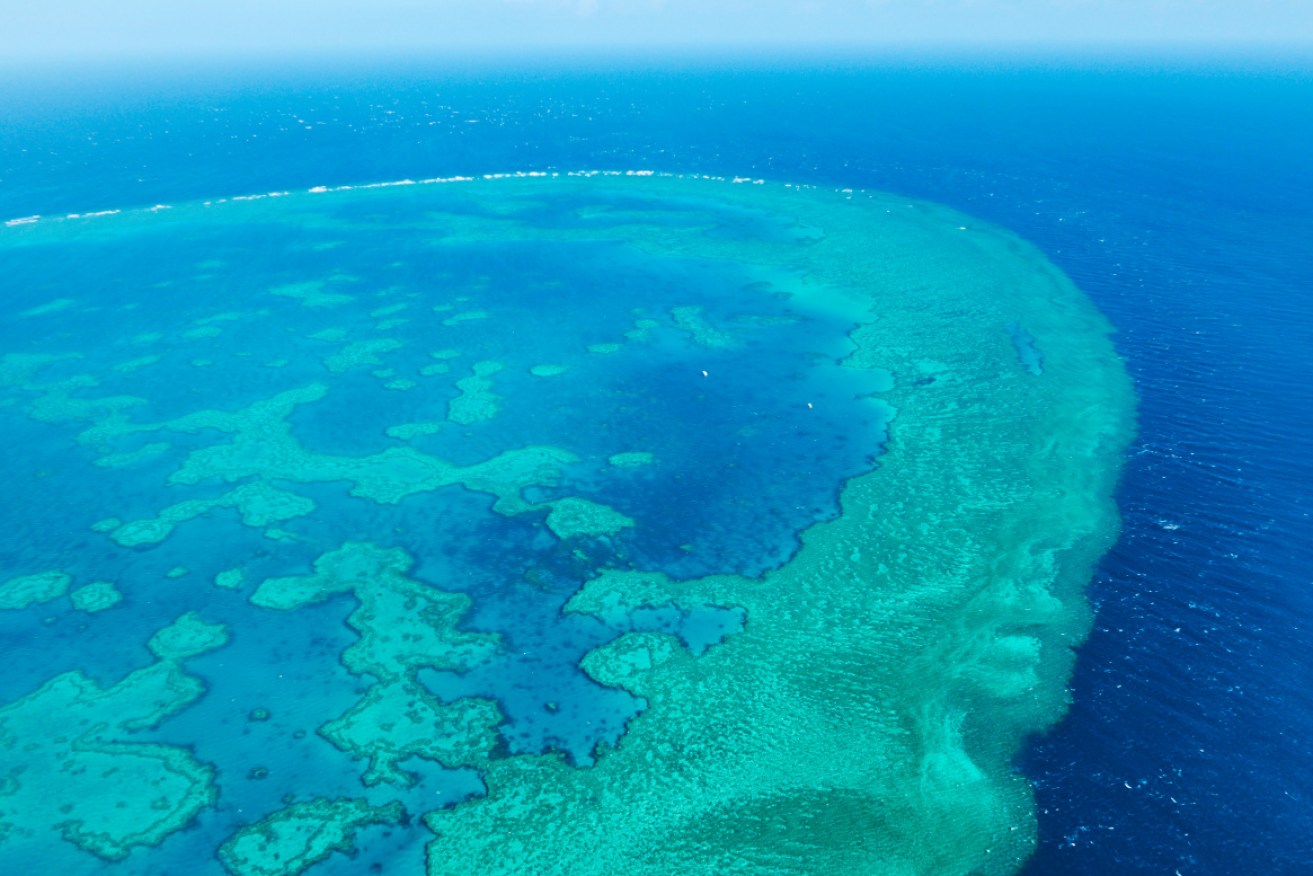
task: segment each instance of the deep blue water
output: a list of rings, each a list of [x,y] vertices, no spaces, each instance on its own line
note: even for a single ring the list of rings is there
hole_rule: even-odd
[[[563,68],[543,61],[509,67],[336,62],[277,69],[157,69],[94,75],[12,71],[0,88],[0,218],[116,208],[320,185],[507,170],[647,167],[890,190],[945,203],[1012,229],[1040,246],[1109,315],[1140,395],[1140,431],[1119,492],[1125,531],[1091,586],[1096,628],[1079,655],[1069,719],[1030,748],[1018,765],[1038,786],[1042,843],[1028,873],[1303,873],[1313,865],[1313,414],[1313,61],[1232,57],[1011,65],[946,59],[873,63],[677,63]]]

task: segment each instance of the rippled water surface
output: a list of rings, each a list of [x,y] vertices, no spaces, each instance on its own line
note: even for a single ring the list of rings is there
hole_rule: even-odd
[[[1139,430],[1118,491],[1124,529],[1088,592],[1098,612],[1076,664],[1070,715],[1056,730],[1033,741],[1018,766],[1036,787],[1040,841],[1028,873],[1101,873],[1137,870],[1189,873],[1301,872],[1312,859],[1309,655],[1312,449],[1309,439],[1313,338],[1307,145],[1313,132],[1313,78],[1303,61],[1171,60],[1146,65],[1004,68],[939,63],[774,69],[692,65],[560,72],[547,65],[454,70],[374,65],[362,76],[319,68],[251,74],[198,70],[83,77],[18,72],[5,84],[0,135],[0,220],[45,217],[396,179],[590,167],[646,168],[892,191],[945,204],[1016,231],[1068,273],[1111,321],[1139,397]],[[8,442],[28,448],[40,480],[11,483],[9,563],[29,532],[60,532],[70,550],[89,550],[96,497],[85,495],[86,523],[70,529],[41,499],[52,491],[78,498],[83,480],[33,421],[7,415]],[[79,637],[60,625],[5,635],[7,698],[74,664],[104,683],[151,658],[108,647],[113,631]],[[124,281],[101,292],[117,301],[145,300],[167,272],[114,272],[115,248],[89,242],[74,260],[36,277],[5,276],[14,310],[80,297],[67,278],[99,274]],[[208,353],[171,347],[128,354],[134,337],[156,331],[127,312],[117,359],[50,366],[71,377],[92,365],[106,388],[131,393],[132,372],[113,368],[150,354],[201,373]],[[502,285],[562,254],[528,251],[455,266],[440,281],[452,294],[492,276]],[[246,635],[189,663],[214,680],[208,661],[259,661],[261,641],[287,632],[254,611]],[[340,653],[352,639],[329,601],[298,610],[323,615],[322,636],[288,646],[290,654]],[[674,520],[660,543],[623,545],[636,555],[704,574]],[[416,423],[400,389],[363,410],[325,398],[324,415]],[[180,379],[132,416],[158,422],[189,413],[191,383]],[[315,425],[290,419],[302,443],[324,454],[362,455],[340,431]],[[241,261],[209,266],[182,241],[168,250],[214,284],[242,286]],[[548,365],[556,335],[542,331],[532,345],[511,344],[485,360]],[[198,437],[184,432],[134,470],[157,482]],[[869,465],[865,453],[824,434],[836,479]],[[294,371],[310,354],[296,341],[273,361],[237,361],[252,374]],[[68,350],[97,336],[100,323],[55,312]],[[677,264],[644,281],[682,291],[710,276]],[[784,530],[833,514],[833,493],[797,505]],[[215,409],[240,409],[239,383],[204,379]],[[677,398],[680,380],[661,364],[658,345],[645,383]],[[613,453],[644,449],[583,432],[563,414],[562,432]],[[781,560],[746,544],[726,562],[743,573]],[[353,702],[352,678],[321,676],[321,702]],[[111,509],[132,520],[160,509],[135,503],[130,476]],[[614,270],[618,254],[579,252],[569,270]],[[280,343],[278,312],[242,339],[254,347]],[[564,711],[540,713],[520,745],[540,745]],[[165,544],[180,552],[212,549],[181,524]],[[709,616],[694,623],[708,641],[734,628],[735,618]],[[165,596],[145,614],[163,628],[184,608]],[[275,760],[262,736],[276,721],[252,723],[251,756]],[[252,779],[253,807],[275,806],[282,789]],[[1025,334],[1002,327],[999,336],[1037,370]],[[167,725],[193,738],[205,713],[191,709]],[[464,465],[500,448],[442,447]],[[179,332],[202,328],[187,302],[172,316]],[[278,761],[286,783],[323,765]],[[367,267],[348,251],[332,260],[344,277]],[[305,488],[325,508],[342,487],[324,483]],[[717,275],[716,282],[747,289],[762,278]],[[329,229],[309,228],[299,243],[331,243]],[[623,487],[592,497],[624,511]],[[462,789],[424,776],[436,798]],[[177,564],[157,553],[151,573],[166,576]],[[597,309],[587,317],[614,328],[613,315]],[[343,381],[387,381],[365,369]],[[50,664],[50,637],[60,638],[60,663]],[[739,222],[753,236],[773,230]],[[775,463],[798,457],[783,446]]]

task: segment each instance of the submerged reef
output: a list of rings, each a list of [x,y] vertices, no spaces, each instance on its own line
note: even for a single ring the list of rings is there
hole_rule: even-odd
[[[124,860],[135,847],[158,844],[166,837],[184,827],[218,799],[213,767],[196,759],[186,748],[144,741],[141,735],[202,697],[204,684],[182,670],[183,661],[226,644],[227,630],[189,613],[155,634],[147,645],[157,661],[105,689],[77,670],[61,674],[27,696],[0,709],[0,844],[40,844],[51,830],[79,848],[108,861]]]
[[[1108,326],[1070,282],[1023,242],[935,207],[874,195],[837,202],[832,195],[774,188],[717,192],[728,202],[821,232],[800,245],[699,235],[633,217],[627,231],[646,248],[796,270],[805,259],[807,286],[796,294],[848,314],[855,324],[845,367],[888,371],[896,382],[881,398],[897,410],[878,469],[847,481],[841,496],[843,515],[808,529],[794,558],[759,579],[723,575],[679,582],[662,575],[601,571],[569,602],[569,611],[596,614],[689,604],[738,606],[746,611],[745,629],[696,659],[668,634],[634,632],[590,652],[581,665],[598,683],[628,690],[647,704],[619,741],[584,771],[553,755],[497,759],[484,771],[487,795],[426,816],[437,837],[430,848],[429,873],[596,873],[1009,873],[1020,866],[1036,842],[1032,792],[1010,764],[1024,737],[1054,723],[1065,709],[1072,648],[1083,639],[1089,620],[1081,589],[1118,530],[1111,494],[1131,427],[1130,385],[1107,339]],[[703,327],[697,309],[676,311],[678,327],[710,347],[731,342]],[[1044,357],[1042,373],[1013,346],[1018,324]]]
[[[1119,529],[1112,493],[1133,425],[1133,395],[1103,319],[1071,282],[1025,242],[941,207],[879,194],[653,175],[577,174],[363,188],[187,205],[162,213],[6,227],[0,250],[20,290],[0,367],[0,414],[18,435],[5,466],[17,492],[0,552],[15,562],[0,585],[0,619],[32,641],[0,698],[0,856],[56,870],[98,859],[125,872],[163,872],[185,859],[198,875],[291,876],[318,865],[436,876],[743,874],[1015,874],[1036,845],[1034,795],[1011,765],[1024,739],[1062,717],[1072,659],[1091,622],[1082,590]],[[53,265],[99,265],[71,296]]]
[[[109,609],[121,602],[122,596],[114,586],[112,582],[98,581],[72,591],[69,595],[74,608],[90,613],[100,612]]]
[[[249,598],[254,605],[286,612],[348,591],[360,605],[346,620],[361,639],[341,654],[341,663],[351,674],[378,679],[355,706],[318,732],[343,751],[370,764],[362,779],[366,786],[384,782],[408,784],[414,780],[399,764],[410,757],[423,757],[452,767],[481,763],[496,743],[495,727],[503,719],[494,701],[470,698],[442,704],[419,683],[415,674],[421,668],[462,671],[488,659],[497,648],[497,636],[459,631],[456,625],[470,606],[466,595],[442,592],[405,576],[413,561],[400,549],[385,550],[369,543],[350,543],[317,559],[312,576],[266,579]]]
[[[0,584],[0,610],[7,609],[16,610],[51,601],[62,596],[67,592],[72,580],[68,574],[58,571],[48,571],[13,578]]]
[[[405,817],[404,809],[398,802],[374,808],[364,799],[334,800],[319,798],[308,802],[293,804],[268,816],[260,822],[241,830],[219,848],[218,858],[233,876],[295,876],[335,853],[353,852],[355,834],[360,827],[378,824],[397,824]]]

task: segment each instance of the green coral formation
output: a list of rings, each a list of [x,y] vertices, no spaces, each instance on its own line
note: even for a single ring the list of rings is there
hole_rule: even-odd
[[[651,452],[633,451],[614,454],[608,458],[608,463],[612,466],[620,468],[630,468],[646,466],[653,463],[654,457]]]
[[[600,343],[592,344],[587,346],[587,351],[591,353],[602,355],[607,355],[616,353],[623,349],[623,345],[619,343],[607,342],[609,343]]]
[[[457,485],[496,496],[495,510],[504,514],[520,514],[534,507],[519,495],[529,486],[555,486],[560,480],[560,466],[577,461],[577,456],[559,448],[533,446],[506,451],[479,463],[462,467],[408,448],[392,448],[361,458],[307,452],[293,436],[287,418],[297,406],[321,400],[329,390],[321,383],[283,392],[235,412],[206,410],[161,423],[135,424],[116,416],[84,431],[79,439],[92,444],[139,431],[172,431],[187,434],[214,431],[230,436],[228,441],[195,449],[168,479],[172,486],[195,485],[211,479],[229,482],[256,479],[216,499],[188,500],[162,510],[155,518],[125,524],[111,518],[94,524],[96,531],[112,530],[114,539],[123,545],[153,544],[167,537],[175,526],[218,507],[235,507],[248,525],[261,527],[310,512],[313,501],[271,486],[274,481],[293,483],[350,482],[352,495],[382,504],[396,504],[411,495]],[[483,375],[494,372],[500,363],[479,363]]]
[[[443,704],[421,685],[409,680],[373,685],[362,699],[343,715],[320,728],[319,733],[341,750],[370,762],[361,780],[369,787],[383,782],[407,787],[414,783],[416,777],[399,765],[410,757],[419,757],[451,767],[481,765],[498,742],[497,727],[503,719],[495,701],[478,698],[466,698]]]
[[[123,598],[112,582],[102,581],[97,581],[72,591],[69,595],[74,608],[89,613],[95,613],[109,609],[118,604]]]
[[[113,370],[122,373],[132,373],[155,364],[159,362],[162,357],[158,355],[149,355],[119,363],[113,366]]]
[[[240,312],[226,311],[200,318],[194,321],[195,325],[202,326],[225,322],[236,322],[245,319],[249,315]]]
[[[581,666],[589,676],[603,684],[632,690],[641,685],[641,679],[653,669],[680,658],[682,647],[677,639],[667,634],[659,633],[629,633],[589,652],[581,662]]]
[[[75,299],[60,298],[39,306],[20,311],[19,316],[31,318],[32,317],[53,314],[72,308],[77,303]]]
[[[0,584],[0,610],[19,610],[52,601],[62,596],[67,592],[72,580],[71,576],[64,572],[53,570],[44,572],[15,577]]]
[[[295,438],[285,418],[296,405],[320,399],[326,388],[316,385],[299,390],[288,391],[236,413],[206,411],[171,422],[166,428],[187,432],[208,428],[232,434],[231,442],[196,449],[170,478],[171,485],[191,485],[211,479],[234,481],[254,476],[266,482],[275,480],[296,483],[351,481],[351,494],[383,504],[396,504],[411,495],[457,485],[496,496],[498,513],[520,514],[533,507],[520,496],[522,488],[535,485],[553,486],[560,480],[559,466],[577,461],[575,454],[552,447],[528,447],[504,452],[481,463],[463,467],[409,448],[391,448],[366,457],[347,457],[307,452]]]
[[[197,327],[186,331],[182,335],[184,339],[191,340],[197,340],[218,337],[224,332],[221,327],[211,325]]]
[[[603,749],[592,768],[576,769],[559,756],[519,756],[493,761],[482,770],[488,794],[425,817],[436,836],[430,847],[428,873],[713,874],[999,874],[1015,872],[1036,844],[1031,788],[1011,767],[1022,738],[1057,721],[1065,707],[1071,647],[1082,639],[1090,620],[1080,591],[1118,527],[1110,495],[1130,429],[1133,398],[1100,316],[1060,273],[1017,239],[944,211],[872,195],[852,200],[791,189],[725,186],[717,191],[727,204],[782,218],[805,230],[807,281],[793,293],[796,304],[845,315],[856,325],[846,366],[907,376],[925,358],[942,362],[954,378],[930,384],[902,379],[885,397],[898,411],[879,469],[847,482],[840,518],[809,528],[794,559],[757,581],[726,575],[676,583],[658,574],[610,571],[589,582],[567,607],[617,621],[643,606],[740,606],[748,617],[744,630],[696,659],[667,634],[630,633],[590,653],[581,665],[599,683],[626,689],[648,704],[614,749]],[[799,252],[778,242],[716,237],[636,217],[624,232],[648,251],[796,270]],[[1043,377],[1026,375],[1000,326],[1020,320],[1045,354]],[[693,310],[671,315],[699,344],[729,343]],[[709,195],[700,183],[665,179],[647,189],[653,196]],[[626,191],[643,183],[602,179],[578,183]]]
[[[171,449],[171,445],[166,442],[153,442],[143,446],[137,450],[124,453],[105,455],[95,460],[96,465],[103,468],[126,468],[147,461],[164,453]]]
[[[352,593],[360,604],[347,623],[363,637],[342,654],[342,664],[354,674],[370,674],[383,681],[398,681],[420,666],[461,670],[485,659],[496,651],[496,636],[458,632],[456,625],[469,606],[469,596],[442,591],[406,576],[414,561],[400,548],[384,549],[369,543],[351,542],[317,559],[314,575],[265,579],[251,596],[251,602],[259,607],[288,611],[325,600],[339,593]]]
[[[296,876],[335,853],[353,852],[356,832],[365,826],[399,824],[406,816],[400,803],[375,807],[364,799],[339,799],[317,798],[307,802],[293,804],[268,816],[258,823],[243,828],[223,843],[218,852],[218,859],[233,876]]]
[[[306,281],[298,283],[287,284],[274,287],[269,290],[271,295],[293,299],[310,308],[335,308],[352,302],[354,297],[343,294],[324,291],[325,281]]]
[[[405,441],[412,440],[417,437],[436,434],[448,427],[445,422],[426,422],[406,424],[390,427],[384,433],[390,437]]]
[[[217,508],[235,508],[246,525],[259,528],[310,514],[316,507],[313,500],[276,488],[263,481],[258,480],[238,487],[216,498],[187,500],[162,509],[155,518],[124,523],[110,533],[110,537],[121,546],[134,547],[161,542],[167,538],[179,524],[199,517]]]
[[[684,306],[671,309],[672,320],[677,327],[689,334],[695,343],[711,349],[735,349],[741,346],[741,342],[738,338],[711,325],[702,314],[702,308],[698,306]]]
[[[464,311],[455,314],[442,320],[442,324],[449,327],[458,325],[465,322],[483,320],[488,319],[490,315],[485,311],[478,310],[474,311]]]
[[[173,624],[157,632],[147,643],[148,649],[162,660],[177,663],[188,658],[219,648],[228,641],[227,630],[221,625],[205,623],[195,612],[190,612],[177,619]]]
[[[404,342],[391,338],[378,338],[356,341],[348,344],[337,353],[324,359],[324,366],[333,374],[340,374],[357,367],[380,366],[383,362],[379,355],[403,348]]]
[[[76,396],[78,392],[99,386],[99,380],[89,375],[80,375],[70,379],[40,386],[42,394],[30,402],[28,413],[31,418],[40,422],[53,424],[76,421],[94,420],[116,421],[126,417],[126,411],[146,404],[146,400],[138,397],[122,395],[89,399]]]
[[[75,360],[81,358],[78,354],[49,354],[5,353],[0,358],[0,385],[19,387],[30,389],[36,388],[35,380],[38,374],[49,366],[64,361]]]
[[[182,672],[182,661],[225,644],[227,631],[188,613],[152,637],[147,645],[158,661],[132,673],[111,687],[103,688],[78,671],[63,673],[27,696],[0,709],[0,847],[44,842],[50,832],[107,861],[122,861],[137,846],[156,845],[185,826],[217,799],[213,768],[197,760],[187,749],[141,740],[136,736],[190,705],[205,692],[201,681]]]
[[[734,588],[742,585],[742,580],[734,576],[713,577],[692,582],[678,582],[659,572],[607,569],[589,581],[568,600],[562,610],[568,613],[593,615],[611,624],[618,624],[639,609],[670,605],[686,610],[707,605],[709,600],[720,605],[734,593]]]
[[[482,361],[474,364],[473,375],[457,381],[456,386],[462,392],[449,402],[448,419],[463,426],[492,419],[500,409],[501,397],[493,392],[491,376],[504,369],[502,363],[494,361]]]
[[[635,520],[608,506],[577,497],[569,497],[545,503],[550,509],[546,521],[547,527],[559,538],[564,540],[580,536],[611,536],[635,525]]]
[[[220,588],[234,590],[240,589],[245,585],[246,579],[246,575],[244,570],[240,568],[236,568],[222,571],[216,574],[214,580],[214,585]]]
[[[635,320],[633,329],[625,332],[625,337],[630,340],[637,341],[647,340],[660,325],[658,321],[648,318],[640,318]]]
[[[565,365],[541,364],[530,367],[530,374],[536,377],[546,378],[558,376],[567,372],[570,370],[570,366]]]
[[[426,758],[450,766],[481,764],[495,745],[501,714],[495,702],[471,698],[441,704],[415,677],[421,668],[464,671],[491,658],[499,649],[496,635],[464,632],[456,627],[471,605],[468,596],[443,591],[406,576],[414,561],[400,548],[385,549],[369,543],[351,542],[317,559],[313,575],[266,579],[249,599],[262,608],[289,611],[350,592],[360,604],[346,621],[361,637],[341,654],[340,662],[351,673],[376,679],[363,698],[344,714],[320,728],[320,734],[346,753],[370,763],[362,780],[368,785],[384,782],[409,786],[415,778],[399,765],[410,757]]]

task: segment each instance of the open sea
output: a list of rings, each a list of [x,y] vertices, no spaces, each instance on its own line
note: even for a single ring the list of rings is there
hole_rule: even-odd
[[[84,840],[100,857],[59,842],[58,870],[73,873],[223,873],[178,837],[245,824],[238,807],[290,813],[284,832],[325,817],[297,793],[356,802],[357,851],[231,873],[423,873],[425,811],[481,794],[477,758],[413,746],[391,761],[350,710],[420,684],[425,706],[502,759],[554,750],[568,769],[584,772],[658,693],[587,679],[576,665],[621,634],[649,643],[673,636],[695,657],[753,631],[753,612],[727,596],[573,615],[566,601],[599,567],[658,570],[676,580],[759,575],[788,563],[804,530],[840,517],[839,486],[877,466],[887,430],[899,428],[889,374],[840,367],[852,315],[809,293],[803,268],[713,259],[729,247],[808,247],[813,228],[780,220],[775,201],[714,203],[677,180],[659,192],[513,189],[513,201],[345,188],[311,210],[308,191],[403,180],[608,170],[786,183],[839,200],[869,191],[938,204],[1016,234],[1065,273],[1104,316],[1135,391],[1135,431],[1114,492],[1122,529],[1084,589],[1094,617],[1071,670],[1069,710],[1052,729],[1028,736],[1007,767],[1034,788],[1035,848],[983,872],[1055,874],[1313,874],[1313,59],[1289,56],[1169,54],[1078,59],[932,56],[455,61],[341,59],[6,70],[0,86],[0,354],[82,353],[0,372],[17,394],[0,413],[8,466],[0,581],[34,573],[33,552],[56,548],[75,588],[110,578],[125,602],[74,618],[65,601],[0,612],[0,712],[72,668],[105,689],[142,667],[186,667],[206,681],[204,696],[171,676],[153,714],[124,719],[123,734],[152,730],[137,782],[164,771],[223,788],[213,813],[170,839]],[[443,658],[395,657],[410,673],[390,681],[368,631],[401,600],[446,624]],[[996,333],[1020,380],[1044,372],[1045,336],[1024,320]],[[377,502],[375,548],[329,550],[345,524],[333,516],[362,495]],[[43,840],[0,833],[0,872],[34,872]],[[0,808],[23,782],[21,751],[1,731]],[[167,525],[158,488],[199,485]],[[389,585],[345,599],[353,563]],[[640,247],[609,239],[637,215],[651,232]],[[678,236],[691,217],[709,229],[705,251]],[[292,727],[319,733],[337,746],[292,746]],[[177,374],[137,400],[138,373]],[[34,237],[63,222],[87,222],[65,240]],[[73,750],[109,758],[119,743],[96,739]],[[822,872],[805,862],[728,872]],[[234,437],[228,457],[203,452],[216,433]],[[434,378],[461,389],[419,403]],[[605,396],[615,422],[576,404]],[[419,494],[412,478],[466,489]],[[388,781],[404,789],[405,816],[389,804]],[[393,427],[361,436],[348,426],[363,420]],[[505,566],[524,579],[514,586],[486,571]],[[87,403],[85,373],[95,373],[100,400]],[[300,686],[296,698],[279,693],[284,672]],[[388,340],[346,327],[344,312]],[[133,612],[132,642],[113,617]],[[442,288],[440,304],[409,291]]]

